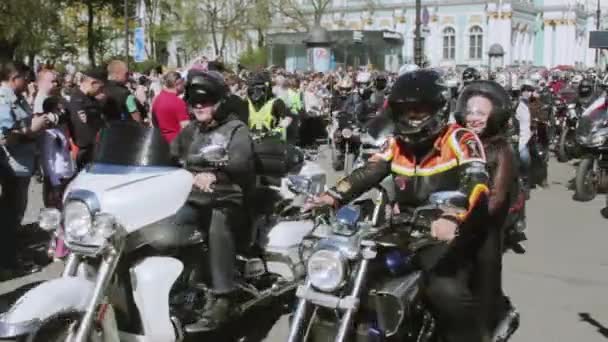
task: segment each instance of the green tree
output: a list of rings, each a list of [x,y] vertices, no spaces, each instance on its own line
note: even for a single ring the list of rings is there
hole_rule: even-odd
[[[58,28],[56,24],[59,20],[58,8],[52,2],[43,0],[4,0],[0,2],[0,37],[0,60],[22,59],[27,56],[31,57],[31,62],[33,62],[33,56],[56,33]]]

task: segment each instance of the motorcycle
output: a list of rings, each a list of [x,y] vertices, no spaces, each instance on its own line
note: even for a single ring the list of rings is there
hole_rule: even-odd
[[[598,192],[608,190],[608,114],[605,109],[600,108],[582,116],[579,122],[576,133],[576,139],[583,152],[583,157],[576,171],[575,182],[575,190],[574,199],[580,201],[589,201],[595,198]]]
[[[364,209],[364,205],[356,204],[343,207],[337,212],[331,224],[332,232],[327,238],[318,241],[307,259],[307,278],[303,285],[298,286],[296,295],[299,299],[289,332],[288,342],[321,341],[426,341],[436,341],[435,319],[423,300],[420,289],[422,277],[418,256],[428,248],[443,243],[431,238],[430,223],[448,209],[453,210],[467,201],[467,196],[457,191],[438,192],[431,195],[428,204],[407,212],[391,216],[386,214],[387,194],[381,190],[371,215]],[[519,317],[512,309],[497,326],[493,341],[507,341],[517,328]]]
[[[332,137],[331,148],[332,166],[335,171],[343,171],[347,174],[351,171],[353,166],[355,157],[359,153],[360,143],[360,128],[357,127],[356,120],[349,113],[343,112],[336,112],[333,119],[333,123],[330,129],[330,137]]]
[[[168,148],[158,130],[126,125],[107,128],[102,135],[94,162],[81,172],[66,189],[63,212],[46,210],[39,225],[50,231],[63,227],[65,243],[71,249],[62,277],[44,282],[28,291],[0,316],[0,339],[15,338],[19,341],[180,341],[199,332],[190,324],[199,321],[210,291],[204,284],[209,277],[201,263],[206,254],[206,235],[193,225],[176,225],[174,219],[177,212],[187,201],[191,193],[193,178],[192,173],[175,165],[169,157]],[[301,240],[311,232],[315,223],[298,209],[307,197],[324,190],[325,173],[313,163],[301,162],[281,179],[281,185],[273,188],[279,197],[274,202],[275,214],[254,216],[250,238],[237,251],[237,291],[232,322],[238,322],[239,318],[274,301],[287,302],[305,271],[299,250]],[[200,151],[198,158],[203,158],[211,169],[226,164],[226,145],[219,142],[212,142]],[[209,333],[231,334],[230,330]]]
[[[561,117],[560,130],[560,132],[557,149],[557,160],[560,162],[566,162],[577,157],[579,153],[577,149],[576,140],[576,129],[578,121],[580,115],[574,103],[567,104],[567,110],[565,116]]]

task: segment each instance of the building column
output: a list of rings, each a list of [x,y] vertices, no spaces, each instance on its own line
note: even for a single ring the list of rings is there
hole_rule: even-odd
[[[505,67],[506,66],[513,63],[513,56],[514,52],[512,46],[513,46],[512,41],[512,27],[511,18],[512,12],[502,13],[502,17],[500,20],[501,26],[500,32],[502,40],[501,43],[502,46],[505,51],[504,62]]]
[[[514,38],[513,36],[513,42],[511,46],[512,48],[512,61],[513,63],[520,60],[521,39],[521,34],[522,33],[517,30],[513,31]]]
[[[570,20],[565,27],[567,34],[567,39],[563,39],[566,46],[567,56],[567,64],[574,65],[575,63],[575,55],[578,51],[572,48],[568,48],[567,46],[577,46],[576,28],[574,20]]]
[[[543,32],[544,38],[544,47],[543,51],[544,61],[544,65],[549,68],[553,67],[553,41],[554,25],[552,20],[545,20],[545,24]]]

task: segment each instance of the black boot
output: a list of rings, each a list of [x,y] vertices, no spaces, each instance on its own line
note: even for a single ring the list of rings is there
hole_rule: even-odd
[[[187,325],[185,329],[187,333],[203,332],[216,330],[219,328],[230,319],[232,312],[232,299],[230,294],[212,294],[208,296],[207,301],[204,307],[201,319],[194,323]]]

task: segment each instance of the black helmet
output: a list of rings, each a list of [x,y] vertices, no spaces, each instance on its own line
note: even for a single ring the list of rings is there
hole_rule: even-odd
[[[442,110],[446,100],[443,94],[446,88],[438,72],[428,69],[420,69],[415,71],[407,72],[398,77],[391,90],[388,100],[391,114],[395,124],[395,133],[400,140],[409,145],[424,145],[434,140],[446,125],[447,119]],[[407,113],[426,113],[426,117],[412,118]]]
[[[580,97],[587,97],[591,95],[593,91],[593,83],[591,80],[587,79],[583,79],[579,84],[578,89],[578,93]]]
[[[228,94],[228,89],[221,74],[213,71],[206,72],[195,70],[188,73],[188,74],[185,92],[185,100],[191,105],[205,103],[210,103],[215,104],[225,99]]]
[[[388,81],[387,77],[385,73],[380,73],[376,75],[374,79],[374,86],[377,90],[381,90],[380,91],[385,89],[388,83]]]
[[[267,101],[272,95],[272,84],[270,76],[267,72],[258,72],[251,77],[248,82],[248,86],[247,93],[250,100],[255,103],[262,103]]]
[[[465,85],[469,83],[470,82],[478,80],[482,77],[481,76],[478,70],[472,67],[468,67],[463,71],[462,76],[462,80]]]
[[[493,107],[484,130],[479,135],[482,137],[489,137],[506,131],[507,124],[513,113],[509,95],[505,89],[497,82],[484,80],[481,80],[472,82],[464,88],[457,102],[454,114],[456,120],[460,125],[465,126],[465,120],[467,109],[467,103],[469,99],[475,96],[481,96],[491,101]]]
[[[196,70],[197,71],[190,71],[188,74],[185,93],[185,100],[191,107],[200,104],[210,104],[217,105],[214,116],[215,121],[222,121],[226,119],[229,113],[225,111],[225,106],[222,106],[229,94],[229,90],[223,79],[222,75],[214,71],[205,72]]]

